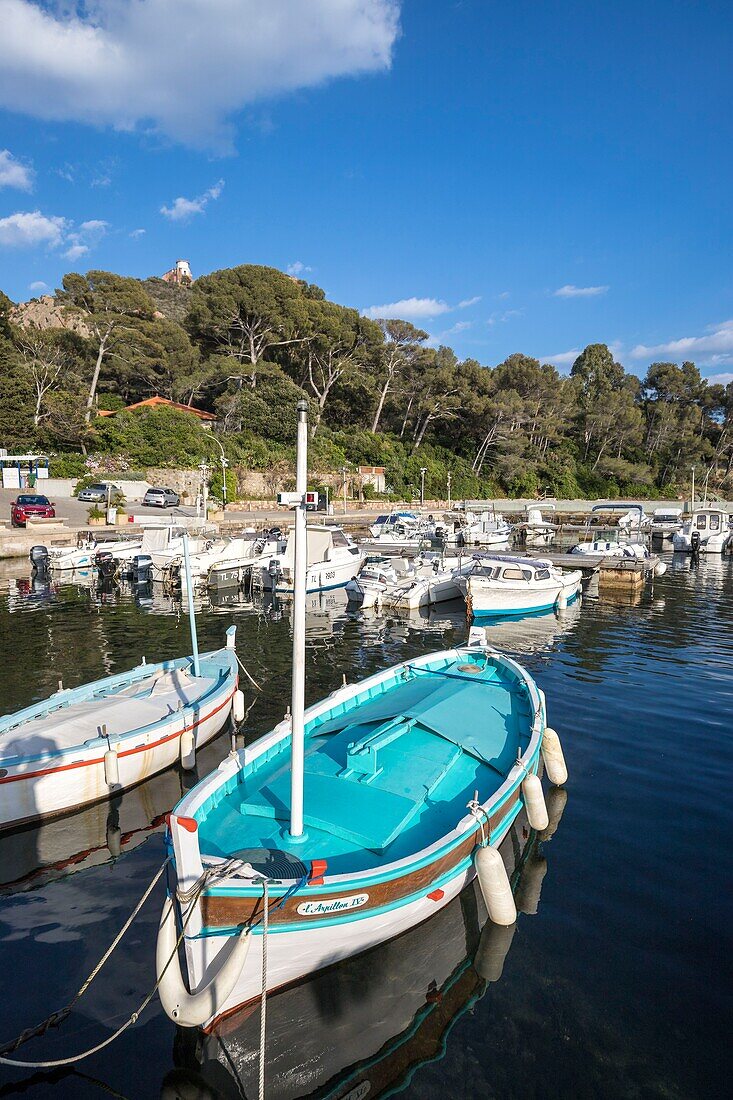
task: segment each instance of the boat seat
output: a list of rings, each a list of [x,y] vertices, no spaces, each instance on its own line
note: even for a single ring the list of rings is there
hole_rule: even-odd
[[[339,776],[306,771],[304,778],[304,824],[306,829],[316,829],[362,847],[378,852],[384,851],[394,838],[402,832],[421,807],[424,798],[419,801],[371,786],[350,782]],[[290,776],[283,774],[245,800],[240,807],[241,814],[288,822],[290,815]]]

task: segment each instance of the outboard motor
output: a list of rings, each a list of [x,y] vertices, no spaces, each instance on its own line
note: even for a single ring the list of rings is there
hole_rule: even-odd
[[[699,530],[695,529],[691,532],[690,541],[691,554],[694,560],[699,556],[701,543],[701,538]]]
[[[132,578],[135,584],[144,585],[148,584],[152,578],[152,557],[147,554],[137,554],[132,560]]]
[[[282,535],[282,531],[280,527],[274,526],[268,530],[267,535],[268,539],[273,540],[280,539]]]
[[[269,576],[275,580],[279,578],[282,574],[282,570],[280,562],[277,558],[272,558],[268,565],[268,570]]]
[[[29,554],[33,576],[46,575],[49,569],[49,556],[48,549],[43,545],[36,545],[31,547]]]
[[[115,577],[117,570],[117,564],[111,552],[102,550],[97,552],[95,556],[95,563],[99,576],[102,581],[109,581]]]

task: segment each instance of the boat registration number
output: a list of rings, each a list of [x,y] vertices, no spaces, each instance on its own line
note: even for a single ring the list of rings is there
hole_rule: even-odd
[[[297,908],[297,914],[307,916],[325,916],[335,913],[342,913],[363,906],[369,899],[367,892],[347,897],[331,899],[319,899],[301,903]]]

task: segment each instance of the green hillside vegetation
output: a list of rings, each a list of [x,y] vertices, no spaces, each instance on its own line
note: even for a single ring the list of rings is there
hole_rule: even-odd
[[[460,362],[450,348],[429,346],[427,334],[405,320],[372,320],[327,299],[321,289],[268,267],[244,265],[206,275],[184,290],[153,278],[144,282],[101,271],[67,274],[55,296],[66,312],[84,319],[83,336],[65,329],[24,328],[10,321],[12,302],[0,293],[0,444],[13,449],[43,448],[53,453],[55,470],[72,474],[85,470],[85,456],[93,456],[112,471],[152,466],[191,466],[219,454],[198,419],[173,409],[147,409],[101,418],[97,409],[117,410],[156,394],[218,414],[220,437],[231,465],[262,470],[273,492],[292,475],[296,399],[306,396],[311,403],[312,474],[317,477],[362,464],[385,466],[387,484],[396,498],[414,495],[425,467],[427,496],[445,497],[447,473],[451,473],[453,498],[498,496],[669,496],[683,491],[694,463],[698,479],[724,494],[733,488],[733,385],[708,385],[693,362],[651,364],[644,379],[626,371],[604,343],[591,344],[578,356],[568,376],[519,352],[493,367],[468,359]]]

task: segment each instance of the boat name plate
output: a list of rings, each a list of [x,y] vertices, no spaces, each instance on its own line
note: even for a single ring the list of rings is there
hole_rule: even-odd
[[[369,899],[369,895],[365,893],[345,897],[330,899],[319,899],[301,903],[297,908],[298,915],[306,916],[321,916],[348,911],[364,905]]]

